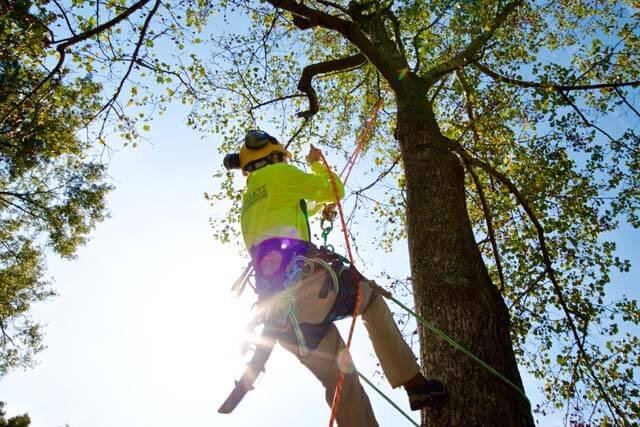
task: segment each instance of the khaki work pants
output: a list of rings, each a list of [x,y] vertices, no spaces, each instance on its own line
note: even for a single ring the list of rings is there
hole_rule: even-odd
[[[384,374],[393,388],[403,385],[420,372],[415,356],[404,340],[383,297],[373,290],[367,281],[360,282],[361,301],[359,312],[370,338]],[[301,363],[309,369],[324,386],[326,402],[331,406],[340,371],[338,359],[345,345],[336,326],[333,323],[315,350],[311,350],[305,357],[301,356],[298,346],[280,342],[283,347],[297,356]],[[358,374],[353,367],[353,363],[349,359],[350,373],[346,374],[337,414],[336,420],[339,427],[378,427],[369,399],[359,380]],[[317,296],[325,275],[314,275],[307,279],[298,294],[296,308],[301,322],[318,323],[325,318],[335,297],[332,291],[326,299],[318,299]]]

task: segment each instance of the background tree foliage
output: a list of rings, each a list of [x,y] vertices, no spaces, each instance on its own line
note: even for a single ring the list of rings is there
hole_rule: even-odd
[[[52,296],[53,292],[46,279],[44,257],[46,248],[65,258],[71,258],[79,245],[83,244],[95,223],[103,219],[105,211],[105,196],[110,188],[105,182],[105,168],[101,163],[88,160],[91,142],[81,139],[79,133],[88,126],[99,106],[97,95],[99,86],[88,79],[78,79],[62,82],[60,76],[46,83],[35,96],[25,97],[47,74],[42,65],[46,36],[45,22],[53,22],[52,17],[42,10],[28,13],[31,2],[17,2],[13,4],[3,4],[3,14],[0,22],[0,136],[0,376],[15,366],[30,366],[33,362],[33,354],[43,348],[40,326],[29,318],[29,310],[32,304]]]
[[[351,219],[370,211],[377,215],[376,242],[387,251],[406,237],[404,169],[395,139],[396,105],[390,83],[342,35],[283,10],[302,7],[349,21],[356,15],[364,27],[377,18],[409,66],[395,71],[398,81],[415,76],[426,81],[438,125],[466,166],[469,216],[489,270],[511,312],[513,344],[520,366],[544,381],[545,400],[535,409],[541,413],[562,408],[568,422],[640,423],[638,369],[640,362],[637,329],[640,317],[636,300],[611,289],[610,273],[629,270],[629,262],[618,258],[609,233],[624,224],[638,228],[640,149],[637,77],[640,73],[639,5],[635,1],[597,2],[586,0],[514,2],[467,0],[336,2],[321,0],[304,2],[224,0],[220,2],[102,1],[2,2],[6,55],[14,55],[17,65],[3,65],[3,74],[16,76],[2,108],[3,139],[17,126],[16,111],[37,124],[36,99],[58,99],[61,106],[45,116],[72,114],[44,126],[52,132],[63,123],[76,130],[93,122],[93,141],[104,142],[113,128],[134,145],[153,116],[175,100],[189,107],[188,125],[224,137],[221,152],[235,149],[247,127],[268,127],[293,140],[293,152],[311,141],[334,153],[334,159],[347,156],[379,97],[385,102],[359,170],[372,181],[350,191]],[[213,224],[216,236],[226,242],[236,237],[240,182],[219,173],[220,191],[208,196],[216,206],[230,207]],[[44,174],[60,156],[39,154],[40,164],[17,150],[28,150],[28,144],[8,144],[15,160],[7,161],[7,177],[36,162],[31,171]],[[49,230],[22,209],[39,209],[3,194],[3,210],[19,216],[34,231]],[[49,242],[64,249],[74,232],[58,232]],[[39,188],[31,179],[16,191],[40,197]],[[40,277],[41,260],[32,254],[31,277]],[[92,215],[74,233],[84,235]],[[90,172],[84,172],[82,183],[92,182]],[[218,22],[225,21],[230,32],[224,34]],[[327,63],[338,58],[350,58],[348,62]],[[304,109],[299,122],[291,119]]]
[[[26,414],[20,416],[16,416],[6,419],[6,413],[4,409],[5,403],[0,401],[0,427],[27,427],[31,425],[30,417]]]

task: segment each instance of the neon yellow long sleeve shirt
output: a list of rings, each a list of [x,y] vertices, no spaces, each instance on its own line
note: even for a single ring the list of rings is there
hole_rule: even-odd
[[[245,244],[248,249],[266,239],[276,237],[286,237],[309,241],[310,237],[307,225],[307,220],[301,207],[301,200],[318,202],[335,202],[335,194],[326,168],[319,162],[314,162],[311,166],[312,174],[306,173],[295,167],[286,163],[278,163],[261,168],[251,173],[247,179],[247,186],[243,195],[241,218],[241,228]],[[340,198],[344,197],[344,187],[338,176],[333,173]],[[311,215],[319,210],[319,206],[314,209],[309,209],[308,215]]]

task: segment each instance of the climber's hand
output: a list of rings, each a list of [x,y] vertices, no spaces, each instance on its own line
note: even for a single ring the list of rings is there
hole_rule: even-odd
[[[322,157],[322,154],[320,150],[312,145],[311,144],[309,151],[309,152],[306,157],[307,164],[311,164],[316,161],[320,161]]]
[[[325,204],[323,209],[322,212],[322,218],[331,223],[332,223],[335,218],[337,214],[336,210],[336,206],[335,202],[330,204]]]

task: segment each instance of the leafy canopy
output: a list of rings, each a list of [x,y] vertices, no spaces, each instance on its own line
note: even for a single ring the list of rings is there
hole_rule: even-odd
[[[43,55],[43,39],[45,31],[39,20],[48,21],[47,14],[26,15],[31,2],[16,2],[0,20],[0,97],[0,224],[0,376],[16,366],[30,366],[33,362],[33,354],[43,348],[40,326],[30,319],[29,310],[32,304],[54,295],[46,279],[44,256],[47,248],[65,258],[71,258],[79,245],[85,243],[89,232],[105,216],[105,196],[111,187],[105,183],[105,169],[103,164],[88,160],[91,144],[81,139],[78,132],[87,128],[99,106],[97,95],[100,86],[87,79],[77,79],[69,82],[51,81],[43,87],[41,93],[16,106],[46,75],[39,62]]]

